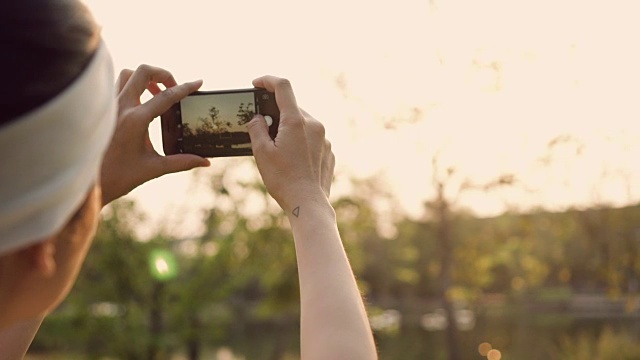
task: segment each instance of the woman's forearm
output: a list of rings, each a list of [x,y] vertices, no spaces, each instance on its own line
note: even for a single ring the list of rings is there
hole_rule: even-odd
[[[300,283],[301,301],[301,353],[304,360],[321,359],[348,360],[373,359],[377,357],[371,331],[360,294],[337,229],[335,213],[328,200],[335,166],[335,157],[331,149],[331,143],[326,139],[324,125],[298,106],[289,80],[270,76],[264,76],[253,81],[254,86],[274,93],[281,116],[276,137],[271,138],[269,126],[263,117],[257,114],[247,126],[251,140],[252,149],[258,169],[268,191],[288,215],[294,235]]]
[[[301,205],[296,212],[289,215],[293,231],[297,256],[301,294],[301,345],[302,359],[373,359],[377,358],[374,342],[363,302],[341,241],[336,222],[335,213],[328,200],[324,198]]]

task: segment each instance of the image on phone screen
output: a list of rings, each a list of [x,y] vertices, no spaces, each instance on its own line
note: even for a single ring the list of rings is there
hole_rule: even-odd
[[[249,156],[253,155],[247,124],[252,120],[255,114],[263,115],[269,126],[269,135],[272,140],[276,138],[279,125],[279,111],[274,94],[260,88],[234,89],[210,91],[198,91],[189,95],[174,105],[161,115],[161,121],[163,148],[165,155],[187,153],[205,157]]]
[[[206,153],[237,149],[251,149],[250,139],[246,124],[251,121],[256,112],[254,92],[241,92],[239,93],[215,94],[205,94],[187,97],[180,101],[180,107],[182,119],[182,145],[185,153]]]

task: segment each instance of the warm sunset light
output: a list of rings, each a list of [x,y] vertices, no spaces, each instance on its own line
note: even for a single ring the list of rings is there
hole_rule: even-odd
[[[594,2],[574,0],[397,0],[393,1],[207,0],[83,0],[95,15],[117,71],[149,64],[169,70],[179,83],[203,79],[202,90],[248,89],[254,78],[270,73],[291,80],[295,99],[286,82],[277,82],[275,98],[262,89],[185,97],[180,105],[168,90],[145,105],[159,91],[148,77],[138,77],[138,91],[119,91],[118,124],[101,170],[103,201],[100,223],[72,292],[44,322],[32,348],[45,358],[305,360],[309,358],[368,358],[337,354],[362,352],[381,359],[493,360],[640,359],[640,116],[640,2],[621,0]],[[175,132],[169,158],[156,156],[148,142],[163,155],[162,131]],[[271,104],[273,127],[250,120]],[[211,157],[208,162],[193,155],[247,155],[252,145],[262,156]],[[324,124],[328,146],[320,126],[304,117],[307,112]],[[273,98],[290,111],[280,119]],[[185,96],[199,84],[195,82],[179,87]],[[110,89],[104,97],[115,107]],[[7,299],[0,285],[0,306]],[[135,138],[135,146],[119,139]]]
[[[324,2],[315,5],[283,0],[266,2],[250,1],[217,2],[199,1],[170,2],[158,1],[115,2],[87,1],[102,24],[118,69],[148,63],[169,68],[179,81],[203,78],[205,90],[249,87],[252,78],[269,72],[291,78],[300,104],[324,123],[338,159],[336,194],[347,192],[347,177],[378,176],[398,198],[404,210],[419,216],[423,201],[433,195],[431,159],[437,154],[440,168],[456,168],[455,184],[471,179],[480,184],[507,172],[516,175],[520,185],[488,194],[466,190],[458,203],[482,215],[497,214],[507,208],[525,209],[540,205],[555,209],[601,203],[623,205],[640,199],[640,189],[628,186],[639,181],[638,160],[640,152],[636,83],[640,82],[639,53],[632,48],[639,25],[631,16],[640,9],[634,2],[615,1],[607,3],[607,12],[598,5],[574,1],[564,2],[458,1]],[[184,213],[170,211],[177,206],[192,214],[209,200],[205,197],[184,194],[192,182],[190,174],[180,174],[149,183],[132,194],[156,222],[177,221]],[[161,149],[158,125],[152,127],[152,141]],[[214,168],[242,160],[214,160]],[[140,22],[148,22],[149,29],[140,34]],[[240,176],[251,178],[251,171]]]

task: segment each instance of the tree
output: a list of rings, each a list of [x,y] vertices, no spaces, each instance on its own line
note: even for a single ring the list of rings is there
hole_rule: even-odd
[[[252,120],[255,115],[254,106],[253,108],[253,103],[246,103],[248,104],[241,103],[239,106],[238,112],[236,115],[238,118],[238,125],[242,125],[246,124]]]
[[[185,123],[182,124],[183,136],[184,137],[190,137],[194,135],[193,128],[192,130],[190,124],[185,122]]]
[[[118,200],[111,204],[97,234],[74,289],[66,301],[70,309],[80,309],[72,314],[73,323],[82,330],[71,336],[85,348],[86,353],[94,356],[101,354],[124,359],[134,359],[153,358],[166,355],[170,350],[171,344],[165,340],[162,322],[162,313],[156,311],[160,308],[148,305],[157,304],[164,299],[163,294],[156,289],[155,282],[148,269],[149,251],[157,245],[157,241],[141,242],[135,234],[134,228],[142,219],[132,203],[124,200]]]
[[[219,110],[214,106],[209,109],[209,117],[199,117],[198,120],[201,124],[196,130],[196,134],[200,135],[219,134],[228,131],[231,126],[230,122],[225,122],[219,118]]]

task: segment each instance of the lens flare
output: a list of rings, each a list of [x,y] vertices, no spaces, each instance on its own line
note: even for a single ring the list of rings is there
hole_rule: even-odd
[[[163,275],[167,274],[170,270],[169,266],[165,259],[161,258],[159,258],[155,260],[155,264],[156,270],[158,274]]]
[[[178,272],[177,265],[175,257],[173,253],[169,251],[161,249],[155,249],[150,253],[149,258],[149,269],[151,274],[153,278],[160,281],[164,281],[169,280],[176,277]]]
[[[487,359],[490,360],[500,360],[501,358],[501,353],[499,350],[493,349],[487,353]]]
[[[492,350],[492,346],[491,344],[487,342],[482,342],[478,347],[478,351],[481,356],[487,356],[490,350]]]

